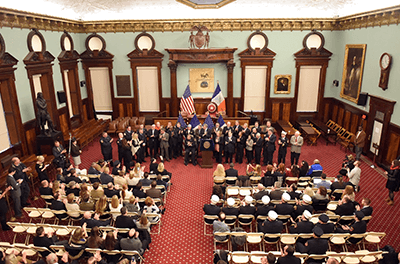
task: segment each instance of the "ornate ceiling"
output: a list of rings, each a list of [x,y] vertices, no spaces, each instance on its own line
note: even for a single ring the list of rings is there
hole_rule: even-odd
[[[229,3],[217,9],[197,9],[181,3],[183,1],[169,0],[14,0],[10,1],[3,1],[0,5],[2,7],[68,19],[86,21],[125,20],[178,19],[233,19],[256,18],[265,19],[272,18],[336,18],[388,7],[398,5],[400,1],[396,0],[375,1],[369,0],[237,0]],[[215,0],[213,2],[224,2]]]

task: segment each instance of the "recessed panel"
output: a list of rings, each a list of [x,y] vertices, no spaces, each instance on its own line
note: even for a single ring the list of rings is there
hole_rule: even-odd
[[[39,36],[37,35],[33,35],[31,42],[32,48],[34,52],[41,52],[43,47],[42,42]]]
[[[266,42],[265,38],[261,35],[255,35],[251,38],[250,43],[251,48],[255,49],[258,48],[262,49],[266,44]]]
[[[306,44],[309,49],[314,48],[318,49],[322,44],[322,42],[321,37],[316,34],[312,34],[314,35],[310,35],[307,39]]]
[[[93,51],[96,50],[102,50],[103,48],[103,43],[100,38],[96,37],[92,37],[92,39],[91,37],[88,43],[89,49]]]
[[[145,49],[150,50],[152,48],[153,42],[151,38],[147,36],[141,36],[138,40],[138,44],[137,44],[139,49],[143,50]]]
[[[72,49],[72,47],[70,39],[67,37],[65,37],[64,40],[64,47],[66,51],[71,51]]]

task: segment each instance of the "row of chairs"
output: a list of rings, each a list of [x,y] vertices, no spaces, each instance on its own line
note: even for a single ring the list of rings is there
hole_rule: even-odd
[[[354,148],[355,135],[351,132],[347,130],[338,124],[331,120],[328,120],[326,124],[329,128],[337,133],[337,137],[336,139],[340,144],[340,146],[345,148],[345,150],[350,150],[353,146]]]
[[[48,208],[25,207],[24,209],[28,215],[30,219],[29,225],[35,219],[40,220],[40,224],[46,224],[46,221],[54,220],[53,224],[56,225],[60,223],[60,221],[68,221],[68,225],[75,223],[79,223],[85,211],[74,211],[56,210],[52,210]],[[161,219],[162,214],[150,213],[146,213],[147,218],[153,219],[158,217],[158,221],[153,223],[154,225],[158,225],[158,230],[157,234],[159,234],[161,229],[162,224]],[[161,205],[161,199],[155,198],[154,200],[157,205]],[[128,215],[133,216],[137,216],[137,213],[128,213]],[[144,202],[144,198],[139,199],[139,203]],[[114,214],[116,216],[120,215],[120,212]],[[111,221],[111,225],[113,225],[115,221]],[[93,214],[96,212],[92,211],[90,212]]]
[[[321,255],[307,255],[309,254],[295,252],[293,255],[300,259],[303,264],[309,259],[319,260],[323,260],[329,258],[333,258],[337,259],[339,263],[351,264],[366,263],[374,263],[382,259],[385,252],[377,251],[360,250],[353,252],[341,252],[339,253],[330,251],[325,254]],[[261,252],[263,251],[253,251],[249,252],[243,251],[234,251],[228,253],[228,259],[229,263],[236,264],[260,264],[262,263],[261,259],[271,253],[277,258],[281,256],[281,252],[279,251]]]
[[[139,127],[141,124],[145,125],[145,117],[141,116],[143,117],[120,117],[112,121],[108,124],[108,128],[107,133],[111,134],[115,134],[122,133],[125,131],[128,126],[131,126],[132,130],[136,131]]]
[[[39,260],[44,253],[56,253],[57,256],[61,257],[67,250],[62,246],[58,245],[54,245],[50,246],[51,250],[47,248],[43,247],[38,247],[32,244],[27,244],[29,245],[24,244],[16,243],[11,244],[7,242],[0,242],[0,250],[7,254],[11,254],[15,250],[22,253],[26,253],[27,257],[30,259],[34,259]],[[86,248],[85,251],[89,253],[94,254],[99,251],[100,253],[108,255],[119,255],[128,257],[129,259],[133,257],[139,260],[139,263],[145,262],[143,258],[137,251],[125,250],[108,250],[92,248]],[[76,259],[76,256],[69,255],[69,258],[73,260]]]
[[[258,227],[258,223],[265,221],[267,218],[267,216],[259,215],[256,219],[254,215],[241,214],[237,216],[233,215],[226,215],[225,224],[231,227],[241,226],[243,227],[248,226],[251,232],[254,224],[257,232]],[[327,214],[330,222],[343,224],[347,224],[355,219],[353,215],[344,216],[340,216],[335,214]],[[208,235],[206,231],[207,226],[212,226],[214,221],[218,220],[218,216],[212,215],[203,215],[204,225],[204,235]],[[288,233],[288,225],[290,222],[291,215],[278,215],[278,220],[282,221],[285,225],[285,229]],[[315,224],[318,223],[320,214],[316,214],[311,217],[310,221]],[[371,216],[366,216],[362,219],[365,221],[369,221],[371,218]]]
[[[278,251],[284,248],[284,245],[295,245],[298,239],[307,240],[313,237],[313,233],[293,234],[286,233],[266,234],[259,232],[247,232],[243,231],[237,232],[234,231],[230,232],[214,232],[214,249],[216,250],[218,244],[226,244],[229,251],[232,249],[232,238],[242,237],[245,238],[244,250],[249,252],[249,245],[259,245],[260,251],[265,251],[267,245],[275,245]],[[323,234],[321,238],[329,240],[329,250],[332,250],[332,246],[342,246],[342,252],[349,252],[347,245],[351,245],[353,240],[356,239],[358,243],[354,243],[358,246],[358,250],[366,249],[365,245],[368,244],[375,245],[379,251],[379,244],[385,235],[383,232],[368,232],[360,234],[339,233]]]

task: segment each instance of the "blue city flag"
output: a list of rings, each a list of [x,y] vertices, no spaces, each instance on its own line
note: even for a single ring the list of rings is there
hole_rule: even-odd
[[[224,120],[222,116],[223,115],[219,115],[218,121],[217,121],[220,125],[220,127],[224,126],[225,124]]]
[[[187,126],[180,112],[179,115],[177,122],[179,122],[180,123],[182,128],[186,128]]]
[[[197,126],[201,124],[199,120],[196,115],[195,113],[192,119],[191,118],[190,125],[191,125],[193,129],[197,127]]]
[[[213,122],[210,116],[211,115],[208,115],[205,120],[204,123],[205,124],[207,124],[208,128],[208,129],[212,129],[214,126]]]

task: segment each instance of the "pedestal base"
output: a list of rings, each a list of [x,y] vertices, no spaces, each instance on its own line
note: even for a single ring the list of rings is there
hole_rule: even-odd
[[[56,131],[58,132],[54,132],[47,135],[43,135],[41,134],[36,137],[37,147],[37,153],[38,155],[43,154],[52,155],[52,149],[54,145],[54,141],[58,140],[62,145],[64,142],[63,135],[61,131]]]
[[[212,159],[213,155],[213,151],[202,151],[202,159],[201,168],[212,168],[213,166],[213,161]]]

